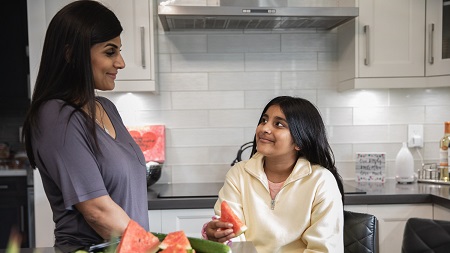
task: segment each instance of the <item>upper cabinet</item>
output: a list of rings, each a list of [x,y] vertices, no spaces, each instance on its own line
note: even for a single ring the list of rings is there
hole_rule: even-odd
[[[358,2],[360,15],[357,19],[338,28],[339,90],[363,88],[409,88],[450,86],[450,56],[446,49],[450,36],[449,18],[449,10],[444,1],[440,0],[363,0]]]
[[[122,53],[126,66],[123,70],[120,70],[116,81],[116,87],[113,91],[126,91],[130,92],[137,91],[157,91],[156,81],[157,77],[156,44],[157,41],[155,37],[157,33],[156,6],[154,0],[102,0],[102,2],[114,12],[120,21],[124,30],[121,36],[122,42]]]
[[[428,0],[426,8],[427,25],[426,30],[426,75],[431,76],[448,75],[450,71],[450,0]]]
[[[153,92],[157,91],[157,38],[156,40],[157,29],[156,1],[152,0],[129,0],[125,1],[117,0],[101,0],[101,2],[111,9],[117,16],[121,23],[123,30],[121,37],[122,45],[121,52],[125,61],[126,67],[119,71],[116,82],[115,92],[142,92],[149,91]],[[34,86],[35,81],[39,65],[46,28],[53,17],[61,8],[74,0],[28,0],[28,15],[30,54],[30,66],[31,86]]]

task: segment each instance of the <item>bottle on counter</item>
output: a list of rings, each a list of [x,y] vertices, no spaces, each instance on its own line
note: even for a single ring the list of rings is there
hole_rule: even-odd
[[[411,183],[415,181],[414,172],[414,160],[412,155],[407,146],[407,142],[403,142],[402,147],[396,156],[395,165],[396,181],[399,183]]]
[[[449,155],[449,151],[448,153],[450,142],[450,121],[448,121],[443,124],[445,124],[444,131],[444,136],[441,138],[440,143],[440,156],[439,160],[440,174],[440,180],[447,181],[449,181],[449,173],[448,169]]]

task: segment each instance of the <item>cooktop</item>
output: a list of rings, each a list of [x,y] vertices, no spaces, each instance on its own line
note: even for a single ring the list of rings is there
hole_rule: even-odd
[[[187,198],[210,197],[217,197],[219,191],[223,185],[223,183],[177,183],[175,184],[164,184],[158,185],[159,191],[158,198]],[[344,194],[365,194],[365,191],[353,186],[344,183]]]

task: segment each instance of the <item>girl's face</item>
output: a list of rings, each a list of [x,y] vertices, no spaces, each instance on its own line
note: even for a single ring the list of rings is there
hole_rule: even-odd
[[[284,114],[281,109],[278,105],[271,105],[268,109],[263,116],[259,124],[256,129],[256,137],[257,151],[268,157],[283,156],[287,155],[290,157],[295,156],[298,149],[295,144],[291,135],[289,127]]]
[[[91,47],[91,61],[94,83],[96,89],[101,90],[113,90],[115,86],[114,82],[119,69],[122,69],[126,66],[120,52],[121,42],[120,36],[108,41],[96,44]]]

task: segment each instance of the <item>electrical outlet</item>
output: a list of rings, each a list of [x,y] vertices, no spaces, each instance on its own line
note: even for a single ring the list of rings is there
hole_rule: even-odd
[[[423,146],[423,125],[408,125],[408,147],[418,147],[422,148]]]

